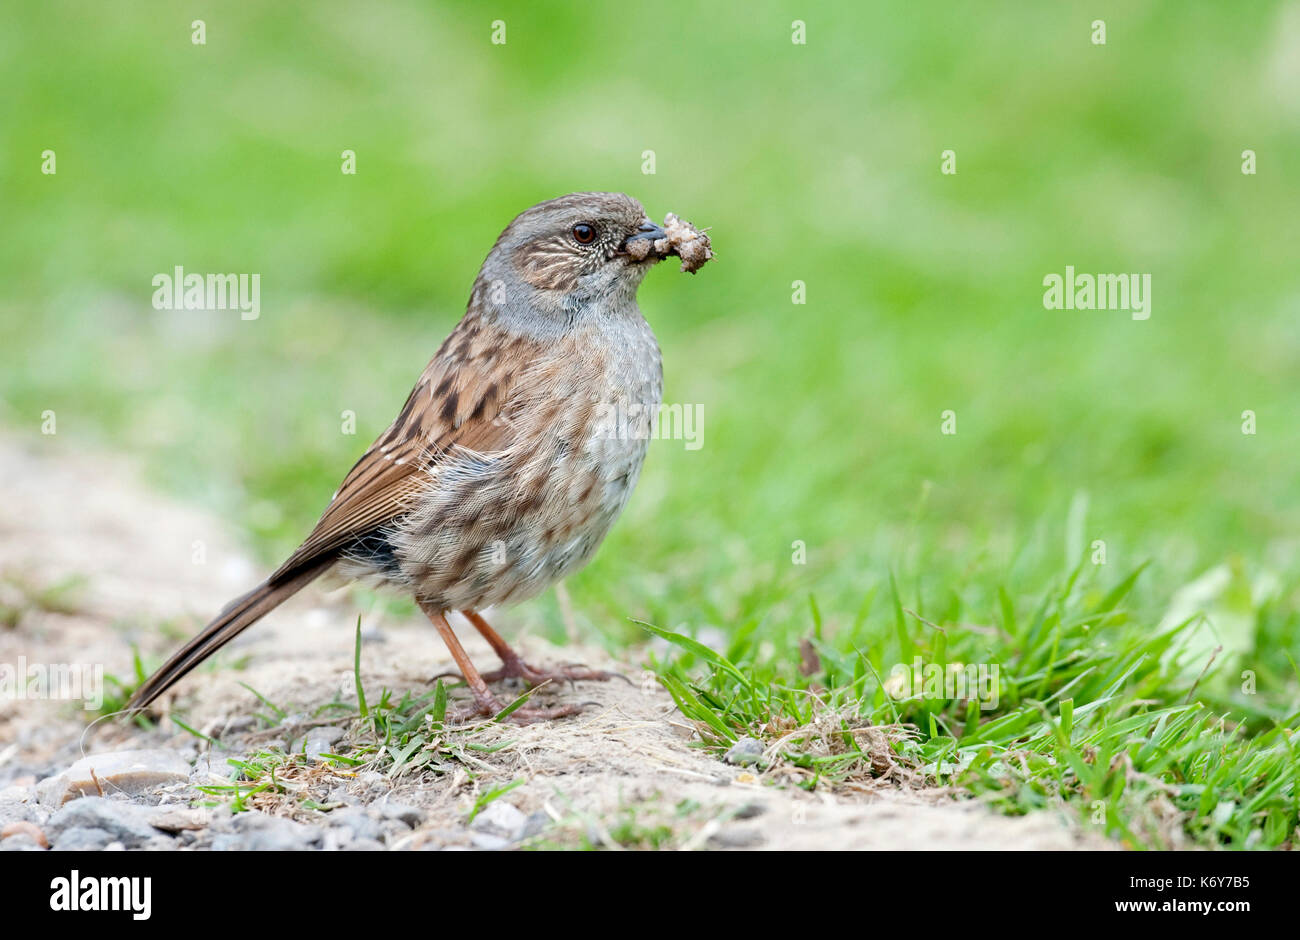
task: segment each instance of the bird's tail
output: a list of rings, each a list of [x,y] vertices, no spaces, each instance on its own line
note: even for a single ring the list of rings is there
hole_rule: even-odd
[[[124,709],[127,715],[143,710],[189,672],[233,638],[291,597],[329,568],[334,559],[330,558],[274,583],[268,580],[232,602],[198,634],[147,679],[134,693]]]

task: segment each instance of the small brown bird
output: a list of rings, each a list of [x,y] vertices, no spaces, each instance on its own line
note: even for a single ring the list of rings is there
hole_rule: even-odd
[[[650,266],[671,253],[683,257],[683,270],[693,270],[712,257],[707,236],[671,215],[665,229],[650,220],[637,200],[619,193],[576,193],[541,203],[519,214],[498,238],[473,285],[466,314],[428,364],[397,418],[354,465],[308,538],[266,581],[237,599],[140,686],[126,708],[143,709],[219,648],[331,568],[347,579],[376,581],[410,593],[437,629],[473,693],[476,714],[493,715],[503,709],[487,682],[513,676],[532,686],[548,679],[608,679],[608,675],[577,666],[546,671],[526,664],[477,612],[486,607],[525,600],[586,564],[629,499],[639,475],[663,388],[659,345],[636,303],[636,290]],[[461,610],[502,660],[502,668],[483,676],[475,669],[445,617],[452,610]],[[575,714],[581,705],[519,708],[512,717],[526,721]]]

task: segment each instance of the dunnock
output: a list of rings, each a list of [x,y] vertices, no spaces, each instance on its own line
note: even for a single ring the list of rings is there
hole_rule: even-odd
[[[309,537],[266,581],[233,602],[135,691],[127,710],[143,709],[224,644],[331,568],[347,579],[378,581],[410,593],[437,629],[474,695],[474,713],[493,716],[503,708],[486,683],[511,676],[532,685],[550,678],[599,679],[608,675],[573,665],[550,671],[529,667],[477,612],[486,607],[525,600],[587,563],[630,497],[645,456],[652,417],[662,397],[662,366],[656,339],[637,307],[635,293],[650,265],[674,253],[691,272],[712,257],[707,236],[671,215],[664,228],[650,221],[639,202],[624,194],[576,193],[541,203],[519,214],[497,239],[473,286],[466,314],[428,364],[397,418],[352,468]],[[445,618],[448,611],[461,610],[502,659],[502,669],[480,676]],[[560,717],[580,710],[573,704],[550,708],[524,707],[512,713],[519,720]],[[614,412],[630,418],[611,434],[607,415]]]

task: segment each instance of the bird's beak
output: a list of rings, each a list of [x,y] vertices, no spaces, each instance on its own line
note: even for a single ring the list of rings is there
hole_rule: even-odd
[[[637,232],[626,239],[623,246],[625,251],[629,244],[638,241],[648,240],[652,242],[661,239],[667,238],[667,235],[661,226],[647,219],[641,223]]]

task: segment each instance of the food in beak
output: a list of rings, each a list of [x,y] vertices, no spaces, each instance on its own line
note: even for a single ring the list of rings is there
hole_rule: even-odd
[[[693,273],[714,257],[707,231],[697,229],[690,223],[669,212],[663,226],[663,237],[654,239],[648,238],[633,238],[626,243],[626,250],[633,259],[640,261],[652,255],[662,258],[677,254],[682,260],[681,271]]]

